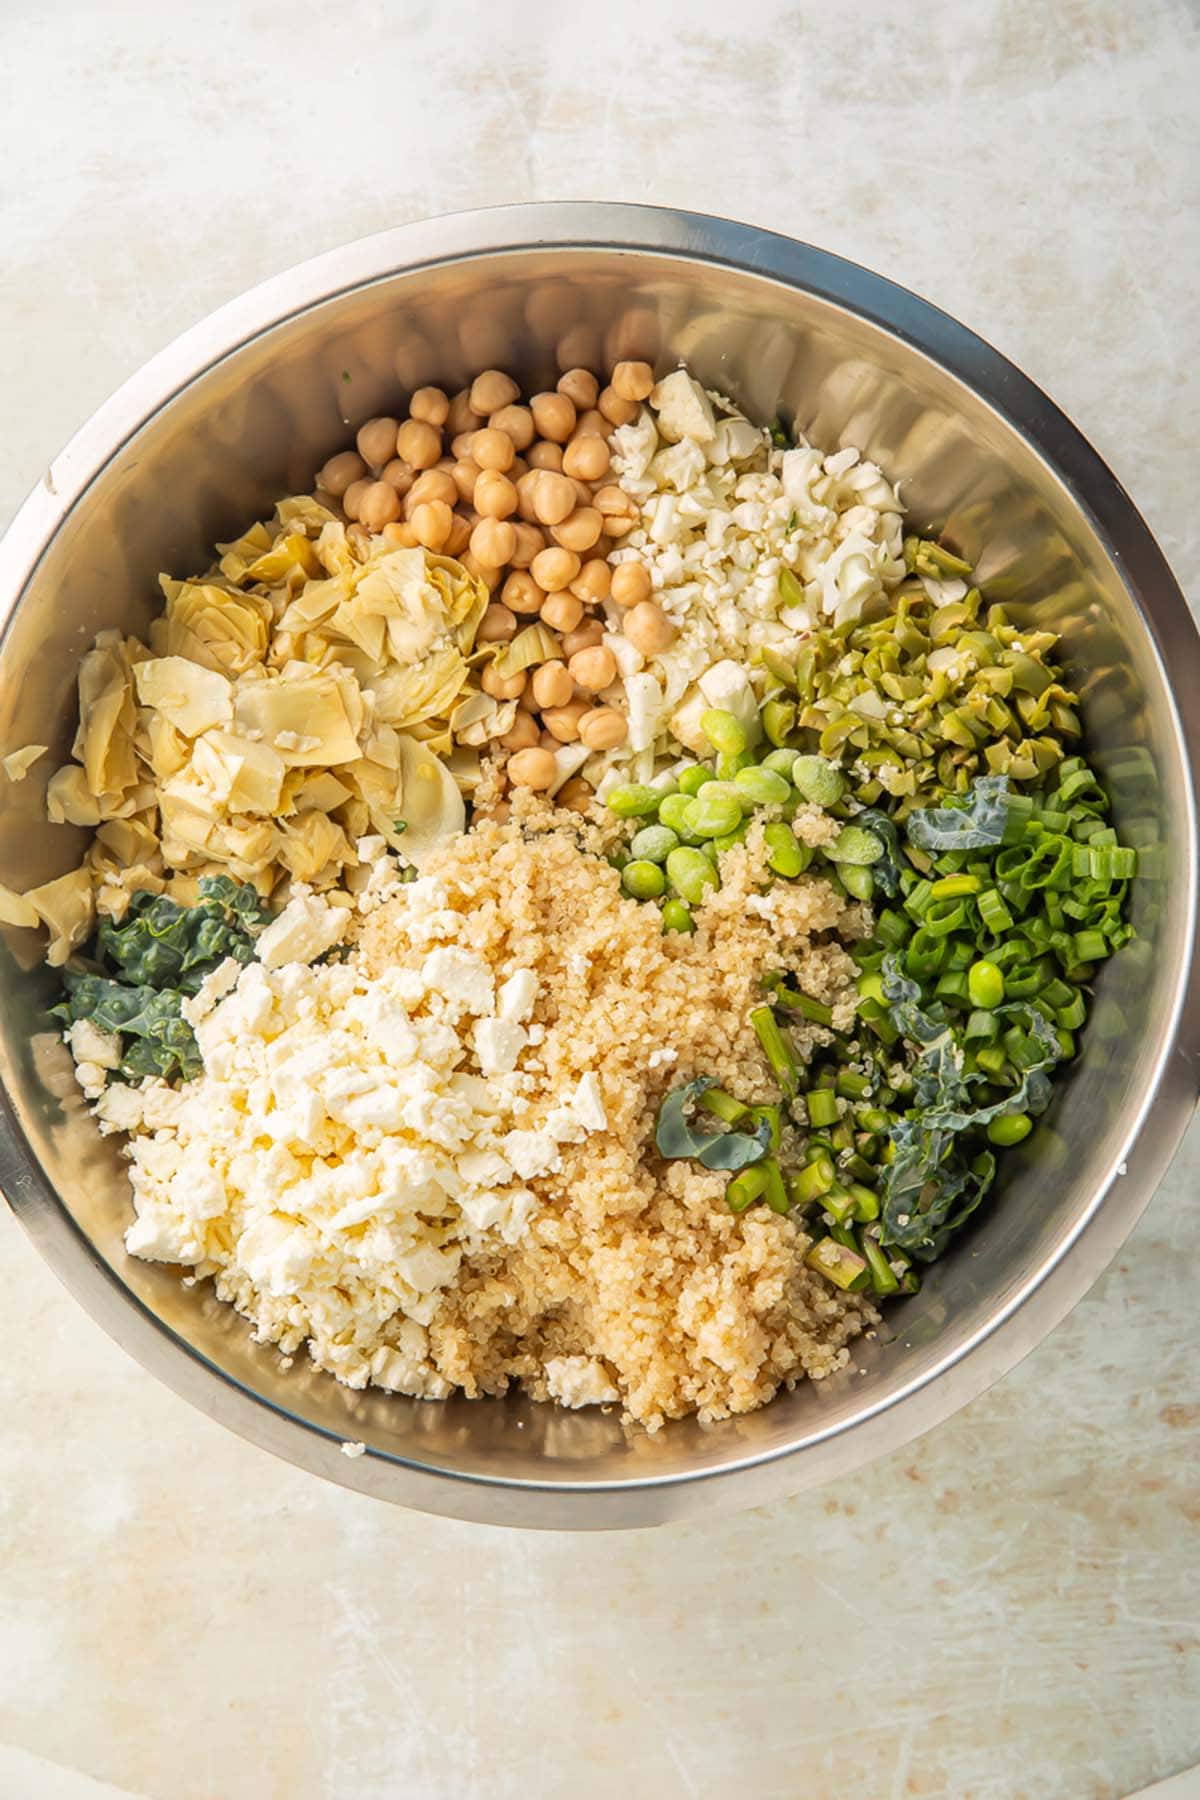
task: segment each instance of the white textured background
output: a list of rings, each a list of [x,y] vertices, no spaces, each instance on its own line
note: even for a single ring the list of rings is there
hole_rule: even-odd
[[[1111,1800],[1200,1758],[1200,1338],[1195,1247],[1200,1137],[1196,1133],[1122,1257],[1066,1325],[999,1388],[918,1445],[832,1491],[729,1520],[614,1538],[549,1538],[427,1520],[318,1483],[228,1436],[133,1367],[61,1292],[5,1211],[0,1216],[0,1744],[0,1800],[74,1796],[69,1769],[151,1800],[559,1800],[909,1800]],[[1200,590],[1196,482],[1200,25],[1187,0],[867,0],[845,7],[823,0],[468,4],[0,0],[0,511],[6,518],[68,433],[144,357],[220,301],[293,261],[357,235],[430,212],[520,198],[646,199],[740,216],[843,252],[918,289],[991,339],[1052,391],[1126,481],[1193,596]]]

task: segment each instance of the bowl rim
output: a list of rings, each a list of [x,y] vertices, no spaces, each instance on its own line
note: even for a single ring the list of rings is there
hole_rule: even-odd
[[[852,1472],[946,1419],[1022,1360],[1082,1297],[1132,1230],[1177,1149],[1200,1091],[1200,979],[1194,907],[1172,1008],[1126,1140],[1071,1233],[974,1334],[890,1396],[797,1445],[781,1444],[708,1468],[599,1482],[449,1471],[386,1450],[345,1457],[342,1437],[301,1419],[218,1367],[122,1285],[63,1206],[25,1138],[9,1096],[0,1088],[0,1188],[52,1269],[110,1336],[167,1385],[249,1441],[339,1484],[429,1512],[489,1523],[563,1529],[621,1528],[758,1504]],[[1171,725],[1190,802],[1186,848],[1193,895],[1199,887],[1196,796],[1200,788],[1200,716],[1182,716],[1176,696],[1200,691],[1200,631],[1161,551],[1125,490],[1075,425],[1020,369],[975,333],[905,287],[812,245],[730,219],[646,205],[561,201],[477,209],[404,224],[327,251],[257,285],[186,330],[119,387],[55,457],[0,541],[0,649],[24,591],[55,534],[128,439],[206,371],[253,340],[326,301],[407,271],[523,251],[621,251],[720,266],[813,295],[897,338],[971,388],[1039,457],[1101,540],[1136,606],[1171,695]]]

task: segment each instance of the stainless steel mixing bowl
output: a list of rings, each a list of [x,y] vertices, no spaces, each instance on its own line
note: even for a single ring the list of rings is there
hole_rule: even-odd
[[[429,380],[453,386],[489,364],[545,386],[562,366],[636,354],[666,369],[680,359],[761,419],[781,409],[825,448],[859,445],[899,479],[911,514],[975,556],[986,584],[1063,633],[1084,701],[1092,751],[1110,780],[1120,831],[1143,852],[1135,903],[1139,940],[1104,970],[1082,1067],[1064,1085],[1037,1153],[1009,1157],[1005,1181],[973,1231],[836,1379],[805,1386],[751,1417],[625,1438],[616,1418],[509,1401],[426,1403],[344,1390],[298,1361],[290,1371],[208,1292],[123,1253],[129,1198],[116,1146],[94,1134],[43,1009],[51,987],[30,934],[11,933],[5,950],[0,1186],[54,1270],[114,1337],[180,1393],[251,1440],[323,1476],[410,1506],[487,1522],[567,1528],[630,1526],[766,1500],[841,1475],[947,1417],[1028,1352],[1082,1295],[1128,1234],[1166,1168],[1197,1097],[1200,1014],[1195,962],[1200,642],[1183,598],[1144,524],[1107,468],[1041,392],[978,338],[905,290],[815,249],[725,221],[639,207],[556,205],[497,210],[404,227],[311,261],[226,307],[161,353],[88,423],[43,477],[0,547],[0,753],[37,740],[65,756],[72,735],[76,660],[101,626],[141,630],[157,604],[156,573],[203,567],[208,549],[297,489],[357,423]],[[44,824],[39,781],[6,788],[0,830],[0,879],[20,888],[65,870],[79,854],[79,835]],[[367,1444],[357,1461],[339,1453],[344,1439]]]

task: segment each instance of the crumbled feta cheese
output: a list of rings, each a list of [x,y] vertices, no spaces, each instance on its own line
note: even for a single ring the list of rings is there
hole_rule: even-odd
[[[256,946],[258,957],[265,968],[273,969],[292,962],[309,963],[331,948],[345,935],[348,919],[343,909],[331,908],[320,896],[304,894],[295,896],[259,937]]]
[[[184,1000],[181,1010],[186,1021],[194,1026],[209,1015],[219,1001],[232,991],[241,973],[242,965],[234,957],[227,957],[204,978],[196,994]]]
[[[523,1022],[530,1017],[538,991],[538,980],[534,972],[526,968],[519,968],[502,985],[498,991],[496,1011],[500,1018]]]
[[[579,1083],[556,1131],[527,1097],[533,1080],[518,1067],[539,985],[533,970],[518,967],[497,990],[489,963],[461,943],[429,942],[428,917],[446,910],[446,890],[429,880],[411,884],[428,910],[405,921],[414,958],[370,977],[356,961],[309,965],[312,927],[322,937],[325,913],[340,913],[302,888],[294,893],[266,957],[233,972],[237,985],[223,969],[198,1008],[194,1028],[205,1072],[176,1091],[161,1082],[105,1087],[109,1071],[85,1057],[80,1064],[104,1130],[127,1130],[135,1215],[125,1237],[130,1253],[216,1276],[218,1297],[232,1300],[287,1354],[307,1339],[315,1362],[352,1386],[375,1384],[422,1395],[444,1395],[451,1385],[429,1363],[425,1329],[468,1244],[518,1242],[538,1203],[526,1181],[560,1166],[559,1143],[595,1128],[604,1111],[598,1089]],[[75,1030],[79,1050],[113,1051],[103,1035]]]
[[[478,1021],[473,1032],[474,1045],[481,1072],[486,1076],[495,1076],[510,1073],[516,1067],[519,1057],[527,1042],[527,1034],[523,1026],[511,1019],[486,1018]]]
[[[121,1058],[121,1043],[119,1035],[105,1032],[88,1019],[81,1019],[73,1023],[65,1034],[72,1056],[76,1062],[98,1065],[101,1070],[114,1070],[118,1068]]]
[[[598,1077],[592,1072],[587,1072],[580,1078],[570,1104],[572,1110],[586,1131],[599,1131],[607,1128],[607,1116]]]
[[[365,1453],[366,1445],[361,1441],[343,1441],[340,1446],[341,1453],[348,1458],[357,1459]]]
[[[576,1409],[591,1405],[613,1404],[619,1399],[619,1393],[600,1360],[581,1354],[547,1359],[545,1366],[548,1389],[552,1397],[567,1407]]]

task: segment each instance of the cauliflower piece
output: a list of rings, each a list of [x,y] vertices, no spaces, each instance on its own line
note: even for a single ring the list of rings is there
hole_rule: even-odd
[[[672,443],[688,438],[701,445],[712,443],[716,436],[716,423],[712,405],[702,387],[682,368],[665,377],[655,387],[650,396],[650,403],[658,415],[657,421],[659,433]]]

